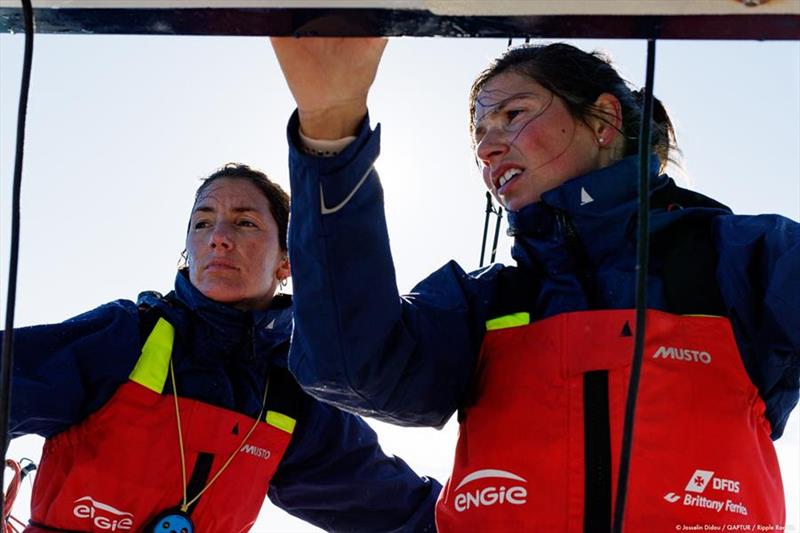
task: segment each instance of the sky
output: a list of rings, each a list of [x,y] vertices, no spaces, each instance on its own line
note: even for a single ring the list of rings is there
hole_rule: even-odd
[[[288,188],[285,124],[294,106],[268,41],[260,37],[203,37],[38,35],[36,39],[24,166],[20,266],[15,322],[17,326],[58,322],[117,298],[134,299],[141,290],[170,291],[184,240],[186,224],[198,180],[230,160],[254,165]],[[506,39],[394,38],[388,45],[369,102],[372,122],[383,124],[382,154],[377,164],[385,190],[387,217],[400,290],[404,291],[452,258],[470,270],[478,267],[485,200],[483,186],[471,153],[467,124],[467,92],[473,77],[506,48]],[[777,213],[800,220],[800,42],[663,41],[658,43],[655,91],[672,115],[682,153],[682,167],[670,171],[682,184],[716,198],[740,213]],[[10,194],[23,37],[0,34],[0,283],[4,321],[8,264]],[[453,420],[443,430],[398,428],[371,421],[386,451],[401,456],[420,473],[445,481],[451,468],[457,428]],[[800,531],[800,430],[795,409],[784,437],[776,443],[783,471],[790,531]],[[644,82],[645,42],[579,40],[570,42],[585,49],[605,49],[628,80],[638,86]],[[267,503],[253,531],[260,532],[316,531]],[[38,458],[41,439],[27,436],[12,443],[8,456]],[[509,263],[511,239],[501,234],[497,261]],[[25,519],[29,483],[19,498],[14,514]]]

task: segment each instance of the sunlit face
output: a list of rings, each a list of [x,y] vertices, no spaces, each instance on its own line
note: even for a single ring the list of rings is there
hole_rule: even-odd
[[[573,117],[562,99],[529,78],[509,70],[490,79],[477,95],[475,117],[475,137],[476,155],[482,166],[484,181],[491,192],[507,209],[515,211],[540,200],[543,193],[558,186],[568,180],[596,169],[602,165],[596,135],[586,123]]]
[[[236,178],[219,178],[212,182],[197,200],[193,208],[186,243],[190,280],[197,289],[211,299],[245,310],[268,308],[280,280],[289,276],[289,265],[285,253],[279,246],[277,223],[271,213],[269,203],[262,191],[254,184],[244,179]]]

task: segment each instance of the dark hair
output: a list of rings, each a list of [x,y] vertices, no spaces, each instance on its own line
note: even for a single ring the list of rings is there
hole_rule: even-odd
[[[252,183],[263,193],[269,204],[270,211],[277,224],[278,230],[278,240],[282,251],[287,251],[287,232],[289,216],[289,206],[290,202],[289,195],[276,183],[270,180],[266,174],[247,165],[238,163],[228,163],[203,179],[195,194],[195,204],[206,189],[217,179],[226,178],[244,179]]]
[[[622,110],[622,123],[620,131],[625,139],[624,156],[637,154],[641,122],[643,93],[632,89],[613,67],[609,58],[599,52],[589,53],[562,42],[546,45],[525,45],[508,50],[479,75],[472,85],[469,98],[470,127],[473,134],[475,126],[474,120],[478,93],[489,80],[502,73],[510,71],[529,77],[562,99],[573,116],[581,121],[592,115],[605,121],[602,112],[596,109],[593,104],[602,93],[611,93],[619,100]],[[663,105],[658,99],[654,99],[653,117],[650,137],[652,150],[659,158],[662,172],[670,158],[670,150],[677,149],[673,126]]]

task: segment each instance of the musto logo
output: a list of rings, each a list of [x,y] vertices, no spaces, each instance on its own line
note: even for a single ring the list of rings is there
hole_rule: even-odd
[[[658,358],[684,361],[689,362],[698,362],[707,365],[711,363],[712,358],[710,354],[705,351],[671,347],[660,346],[652,356],[653,360]]]
[[[271,457],[271,452],[264,448],[249,444],[245,444],[240,450],[240,452],[246,453],[262,459],[267,460]]]
[[[89,496],[84,496],[74,501],[73,513],[77,518],[89,520],[96,529],[111,531],[130,530],[133,528],[133,514],[119,510],[109,505],[94,500]]]
[[[524,505],[527,501],[527,489],[519,483],[526,483],[526,480],[512,473],[501,470],[491,469],[484,469],[472,473],[464,477],[455,489],[454,505],[457,512],[462,512],[472,508],[499,505]],[[459,492],[469,484],[479,480],[491,480],[489,485],[482,488],[466,489]]]

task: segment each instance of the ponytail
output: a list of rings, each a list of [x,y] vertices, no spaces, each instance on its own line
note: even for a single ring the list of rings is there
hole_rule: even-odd
[[[679,152],[676,141],[674,126],[663,103],[657,98],[653,96],[653,106],[650,143],[652,151],[658,156],[660,164],[660,172],[664,172],[668,162],[673,161],[671,152],[675,151]],[[626,155],[633,155],[638,152],[639,136],[639,130],[626,132]],[[639,119],[637,123],[641,128],[641,110],[644,104],[644,89],[630,91],[639,110]]]

